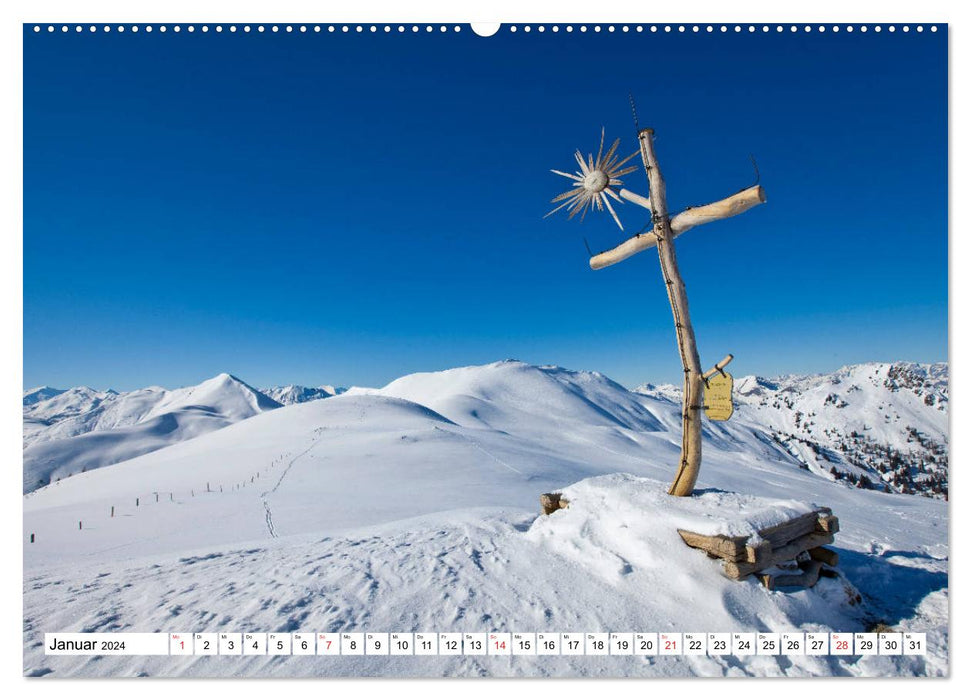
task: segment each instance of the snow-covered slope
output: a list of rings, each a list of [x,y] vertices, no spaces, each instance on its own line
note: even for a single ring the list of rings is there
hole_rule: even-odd
[[[57,439],[47,436],[54,435],[51,430],[60,423],[79,426],[71,435],[88,431],[89,416],[96,420],[105,405],[109,405],[119,397],[118,393],[110,389],[101,391],[82,386],[63,391],[58,390],[49,397],[43,398],[43,392],[35,397],[39,399],[26,403],[27,393],[23,410],[23,432],[24,446],[48,439]],[[58,435],[62,437],[70,435]]]
[[[897,363],[869,363],[845,367],[827,375],[790,375],[772,379],[748,376],[736,380],[734,397],[738,410],[732,422],[761,428],[810,471],[857,486],[946,498],[948,482],[948,439],[949,435],[948,364]],[[645,385],[634,390],[645,395],[680,400],[680,389]]]
[[[259,391],[282,405],[288,405],[331,397],[344,392],[345,388],[328,385],[322,385],[318,387],[308,387],[292,384],[262,389]]]
[[[511,360],[483,366],[467,367],[431,373],[412,374],[394,381],[376,393],[405,399],[428,406],[461,425],[531,433],[555,431],[562,432],[567,425],[574,424],[620,430],[652,432],[662,430],[662,423],[638,399],[623,387],[598,372],[578,372],[551,366],[538,367]]]
[[[83,387],[70,390],[25,408],[24,491],[29,491],[54,480],[128,459],[226,426],[281,405],[228,374],[221,374],[198,385],[174,390],[153,387],[120,394],[112,391],[98,392]]]
[[[682,388],[669,383],[659,384],[644,383],[631,390],[632,392],[644,395],[664,399],[675,402],[679,402],[682,394]]]
[[[936,675],[947,670],[947,503],[916,496],[852,489],[804,469],[769,435],[741,422],[706,428],[704,463],[696,497],[685,501],[664,494],[680,452],[678,406],[669,399],[633,394],[600,374],[508,362],[405,377],[379,390],[353,390],[330,399],[287,406],[124,462],[61,480],[24,497],[25,532],[37,538],[25,547],[25,667],[30,673],[192,675],[558,675]],[[248,657],[239,659],[102,657],[96,660],[42,656],[43,631],[171,630],[228,631],[627,631],[864,630],[877,623],[930,632],[931,657],[836,657],[713,659],[704,657],[410,658]],[[845,577],[799,592],[766,591],[753,580],[738,583],[722,578],[716,563],[677,540],[677,524],[759,519],[814,503],[831,507],[843,525],[837,539]],[[565,489],[571,508],[537,519],[539,493]]]

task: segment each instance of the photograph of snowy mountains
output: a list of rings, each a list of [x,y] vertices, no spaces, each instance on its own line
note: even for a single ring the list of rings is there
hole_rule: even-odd
[[[947,30],[792,32],[772,25],[736,32],[651,31],[650,25],[504,25],[493,37],[478,36],[469,26],[169,25],[24,29],[23,673],[29,677],[940,677],[949,675],[949,474]],[[44,634],[57,633],[922,633],[924,654],[443,654],[50,655]]]

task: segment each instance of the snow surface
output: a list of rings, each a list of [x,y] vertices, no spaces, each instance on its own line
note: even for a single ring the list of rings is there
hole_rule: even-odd
[[[805,469],[764,432],[745,423],[705,424],[705,458],[695,498],[678,499],[665,495],[681,446],[678,406],[669,399],[632,393],[600,374],[509,362],[403,377],[380,390],[362,390],[260,413],[217,431],[41,488],[24,498],[25,539],[34,532],[37,542],[24,545],[25,674],[97,675],[503,675],[677,676],[682,675],[939,675],[947,673],[948,503],[920,496],[851,489]],[[929,657],[511,657],[266,657],[220,658],[44,657],[44,631],[785,631],[864,631],[879,623],[928,633]],[[802,591],[767,591],[752,579],[737,583],[721,576],[719,565],[681,542],[676,527],[741,535],[813,505],[830,506],[842,522],[836,541],[843,576]],[[550,516],[537,516],[539,493],[562,489],[571,506]]]

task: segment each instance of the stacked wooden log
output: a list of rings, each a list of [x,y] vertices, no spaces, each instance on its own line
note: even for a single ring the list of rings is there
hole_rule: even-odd
[[[759,531],[757,536],[704,535],[679,529],[679,534],[688,546],[704,550],[710,558],[722,559],[723,573],[729,578],[740,580],[754,574],[769,589],[791,586],[812,587],[822,575],[835,575],[831,568],[838,564],[838,553],[824,546],[833,542],[835,533],[839,531],[839,521],[829,508],[819,508]]]
[[[540,496],[541,509],[544,515],[549,515],[557,510],[568,507],[569,501],[563,497],[561,493],[545,493]]]

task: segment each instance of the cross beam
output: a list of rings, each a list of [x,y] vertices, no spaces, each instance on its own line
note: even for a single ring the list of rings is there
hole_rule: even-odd
[[[672,219],[668,216],[665,184],[655,152],[653,128],[639,130],[638,136],[640,151],[649,182],[649,199],[624,190],[619,193],[624,198],[647,208],[652,212],[653,231],[632,238],[613,249],[592,257],[589,263],[593,269],[599,269],[619,262],[645,249],[656,247],[674,320],[678,347],[684,373],[682,408],[682,445],[680,462],[674,480],[669,489],[669,495],[687,496],[693,492],[700,468],[702,448],[701,411],[703,407],[705,377],[703,373],[689,311],[686,290],[678,266],[673,239],[696,225],[736,215],[766,201],[763,189],[756,185],[718,202],[684,211]],[[718,365],[728,364],[730,355]]]
[[[714,221],[732,217],[766,201],[764,190],[760,185],[755,185],[726,198],[710,204],[689,208],[671,219],[670,225],[674,238],[696,226]],[[596,271],[622,261],[637,253],[657,245],[657,235],[653,230],[632,237],[614,248],[600,253],[590,258],[590,267]],[[625,189],[621,189],[618,194],[624,199],[652,211],[649,199]]]

